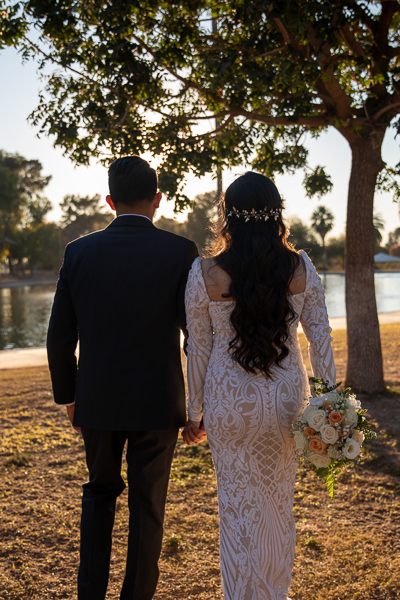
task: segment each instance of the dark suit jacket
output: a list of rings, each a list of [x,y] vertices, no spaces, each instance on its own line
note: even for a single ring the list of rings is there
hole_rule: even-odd
[[[58,283],[48,330],[47,349],[55,402],[62,405],[76,401],[74,424],[86,428],[109,430],[152,430],[183,426],[185,422],[185,403],[180,351],[180,331],[186,332],[184,293],[189,270],[198,253],[194,243],[184,238],[157,228],[145,217],[123,216],[115,219],[106,229],[78,239],[67,245]],[[80,353],[78,366],[75,354],[79,334]]]

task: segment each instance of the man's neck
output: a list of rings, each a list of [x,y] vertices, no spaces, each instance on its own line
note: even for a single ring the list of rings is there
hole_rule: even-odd
[[[143,207],[144,206],[132,206],[134,207],[118,205],[116,208],[116,216],[125,215],[136,215],[146,217],[152,221],[154,217],[154,211],[151,205]]]

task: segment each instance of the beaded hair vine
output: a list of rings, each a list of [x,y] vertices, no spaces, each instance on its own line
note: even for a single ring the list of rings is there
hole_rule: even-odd
[[[270,217],[274,217],[275,222],[281,213],[282,208],[273,208],[269,209],[266,207],[261,210],[255,210],[254,208],[249,211],[245,210],[239,211],[234,207],[232,207],[232,210],[227,213],[227,217],[244,217],[246,223],[251,219],[255,219],[256,221],[261,220],[267,221]]]

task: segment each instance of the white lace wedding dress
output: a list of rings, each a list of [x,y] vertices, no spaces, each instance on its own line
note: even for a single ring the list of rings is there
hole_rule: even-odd
[[[273,379],[251,374],[242,369],[229,355],[229,342],[235,335],[229,320],[233,305],[232,301],[211,301],[208,297],[202,273],[200,257],[193,262],[186,289],[186,307],[189,336],[188,345],[188,417],[196,422],[203,417],[217,475],[220,528],[220,550],[222,583],[225,600],[288,600],[295,549],[295,524],[292,510],[297,466],[289,433],[290,426],[308,393],[308,378],[303,363],[297,335],[297,327],[300,320],[309,343],[309,352],[314,375],[336,383],[335,368],[331,346],[330,329],[321,282],[307,254],[302,251],[307,271],[305,291],[290,297],[290,301],[298,317],[290,328],[289,355],[283,362],[283,368],[272,367]]]

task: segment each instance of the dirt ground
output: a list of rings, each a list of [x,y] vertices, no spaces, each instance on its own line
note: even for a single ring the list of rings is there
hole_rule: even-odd
[[[81,485],[86,477],[82,440],[68,426],[64,410],[53,404],[48,371],[44,368],[0,370],[0,600],[25,600],[76,599]],[[342,474],[335,502],[331,500],[324,486],[311,474],[300,470],[296,486],[295,511],[297,526],[297,545],[291,599],[296,600],[391,600],[400,597],[400,323],[381,326],[387,389],[385,394],[361,399],[379,434],[379,438],[366,445],[363,464]],[[206,445],[186,447],[179,443],[176,451],[169,490],[160,580],[156,600],[191,599],[206,600],[222,600],[219,571],[216,483],[210,453]],[[108,600],[118,600],[124,569],[128,515],[126,491],[118,501]],[[346,344],[345,332],[335,332],[334,348],[339,380],[344,377]]]

